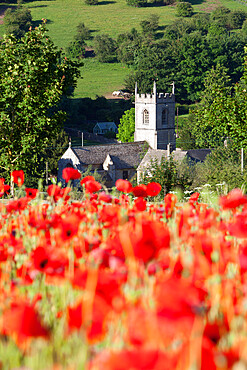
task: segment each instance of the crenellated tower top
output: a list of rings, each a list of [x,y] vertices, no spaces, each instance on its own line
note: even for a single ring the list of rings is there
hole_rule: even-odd
[[[167,145],[170,144],[172,149],[175,149],[176,145],[175,126],[175,85],[173,81],[172,85],[172,89],[171,93],[157,93],[156,81],[154,81],[152,93],[146,94],[138,93],[137,82],[135,88],[135,141],[141,141],[146,140],[153,149],[167,149]]]

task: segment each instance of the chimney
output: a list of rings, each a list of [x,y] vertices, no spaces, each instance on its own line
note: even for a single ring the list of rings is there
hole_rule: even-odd
[[[69,139],[69,148],[71,148],[71,136]]]
[[[82,145],[81,145],[83,148],[84,144],[83,131],[81,135],[82,141]]]

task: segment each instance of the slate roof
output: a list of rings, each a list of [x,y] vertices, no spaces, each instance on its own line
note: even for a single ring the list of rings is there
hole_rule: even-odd
[[[210,149],[192,149],[187,151],[187,156],[193,160],[197,162],[199,162],[197,161],[203,162],[208,154],[210,154],[212,150]]]
[[[114,128],[118,128],[117,127],[115,123],[116,122],[97,122],[97,123],[94,128],[97,126],[102,129],[108,129],[112,127]]]
[[[157,150],[149,148],[148,152],[146,154],[140,164],[138,168],[138,171],[146,170],[145,169],[151,162],[152,161],[157,160],[159,164],[160,163],[162,158],[163,157],[167,158],[167,150],[163,150],[159,149]],[[182,161],[182,160],[186,155],[186,153],[188,152],[177,149],[179,150],[173,151],[172,150],[171,155],[174,160],[178,160]]]
[[[144,140],[139,142],[127,143],[122,143],[103,145],[89,146],[77,148],[71,148],[76,155],[80,161],[82,165],[102,165],[105,160],[107,155],[109,154],[114,164],[116,169],[123,169],[134,168],[138,166],[141,160],[144,149],[147,144]]]

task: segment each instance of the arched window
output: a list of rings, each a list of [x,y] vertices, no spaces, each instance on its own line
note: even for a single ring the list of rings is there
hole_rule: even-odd
[[[148,125],[149,123],[149,112],[145,109],[143,112],[143,124]]]
[[[168,126],[168,109],[164,109],[162,112],[162,126]]]

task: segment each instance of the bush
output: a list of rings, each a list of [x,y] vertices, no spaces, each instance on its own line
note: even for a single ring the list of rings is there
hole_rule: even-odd
[[[79,23],[77,27],[77,33],[75,34],[74,41],[71,42],[67,48],[67,52],[70,58],[81,58],[85,56],[85,52],[86,40],[89,40],[91,37],[91,33],[90,29],[86,27],[84,23]]]
[[[177,15],[180,17],[191,17],[193,14],[193,9],[192,5],[188,2],[179,2],[176,7]]]
[[[217,190],[220,185],[218,184],[227,184],[229,190],[237,187],[241,188],[242,184],[246,184],[247,176],[245,172],[242,175],[240,167],[240,152],[235,149],[231,147],[219,147],[213,150],[211,154],[207,156],[204,163],[200,163],[196,164],[195,169],[195,175],[194,180],[192,186],[195,187],[201,186],[207,183],[211,185],[213,190]]]
[[[95,54],[99,61],[102,62],[114,62],[116,59],[116,44],[114,40],[107,34],[103,34],[101,35],[97,35],[94,39],[94,48]]]
[[[4,22],[5,30],[6,34],[15,34],[13,35],[19,38],[23,36],[29,29],[31,25],[32,19],[31,13],[29,9],[20,7],[15,8],[17,9],[7,9],[4,16]]]
[[[126,0],[127,5],[129,5],[135,7],[142,7],[147,5],[147,1],[145,0]]]
[[[85,4],[90,5],[96,5],[100,2],[97,0],[85,0]]]
[[[142,29],[143,35],[149,37],[154,38],[155,32],[158,30],[159,26],[159,16],[156,14],[151,14],[147,20],[144,20],[140,22],[140,25]]]
[[[70,43],[66,50],[70,58],[81,58],[85,56],[85,48],[84,44],[82,44],[78,41],[77,40]]]
[[[243,11],[233,11],[229,13],[228,18],[228,28],[231,29],[240,29],[242,26],[247,17],[247,13]]]

